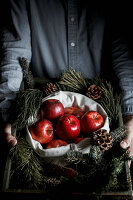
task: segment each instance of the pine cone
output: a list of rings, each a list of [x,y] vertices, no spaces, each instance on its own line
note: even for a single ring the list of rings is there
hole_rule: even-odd
[[[101,151],[103,151],[107,150],[112,147],[112,141],[113,141],[111,136],[106,130],[102,129],[99,130],[95,132],[93,132],[93,136],[94,144],[98,145],[99,146]]]
[[[55,84],[50,82],[51,83],[47,83],[45,87],[44,86],[43,91],[46,96],[52,94],[57,91],[57,88]]]
[[[101,98],[102,91],[100,87],[94,84],[92,85],[91,86],[87,88],[86,95],[87,96],[92,99],[95,100],[99,99],[100,98]]]

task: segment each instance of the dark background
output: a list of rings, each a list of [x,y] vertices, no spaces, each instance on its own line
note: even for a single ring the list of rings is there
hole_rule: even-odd
[[[123,35],[126,40],[129,47],[132,53],[133,53],[133,16],[133,8],[131,4],[132,1],[126,1],[126,4],[123,0],[123,4],[121,1],[121,4],[117,4],[112,1],[111,2],[107,0],[106,6],[104,3],[103,5],[105,10],[110,13],[110,15],[114,20],[116,24],[116,26],[119,30],[122,35]],[[0,29],[5,23],[6,22],[10,23],[10,16],[8,10],[9,5],[8,4],[8,0],[2,0],[0,3]],[[2,180],[2,174],[1,174],[4,169],[4,167],[2,166],[0,166],[0,179],[1,180]],[[4,165],[4,158],[0,158],[0,165],[3,163]],[[1,181],[0,180],[0,187],[1,185]],[[0,30],[0,34],[1,36],[1,32]]]
[[[114,2],[113,0],[111,1],[109,0],[104,3],[103,2],[102,0],[100,2],[100,3],[103,8],[104,6],[104,10],[106,10],[106,12],[110,14],[111,18],[112,16],[113,18],[117,24],[122,34],[124,34],[124,35],[132,48],[133,50],[133,29],[132,31],[133,23],[133,12],[132,1],[128,0],[124,1],[118,1]],[[10,18],[8,10],[9,4],[9,0],[2,0],[0,3],[0,28],[5,22],[6,21],[10,21]],[[96,3],[99,1],[92,0]],[[87,0],[89,1],[91,0]]]
[[[106,10],[106,12],[110,14],[110,17],[112,17],[117,25],[117,27],[120,31],[123,36],[124,36],[126,40],[129,45],[130,48],[133,52],[133,16],[133,12],[132,1],[128,0],[124,1],[116,1],[114,2],[113,0],[111,1],[109,0],[104,3],[103,2],[102,0],[100,2],[100,3],[103,8],[104,6],[104,10]],[[0,3],[0,29],[4,24],[6,22],[10,23],[10,15],[8,11],[9,5],[9,0],[2,0]],[[92,0],[96,3],[99,1]],[[89,1],[91,0],[87,0]]]

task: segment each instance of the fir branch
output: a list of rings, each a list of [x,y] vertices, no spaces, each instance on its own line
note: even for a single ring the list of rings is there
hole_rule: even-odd
[[[26,89],[28,90],[20,91],[18,94],[16,105],[16,118],[12,126],[16,128],[17,129],[21,129],[25,127],[27,125],[29,117],[31,116],[36,117],[36,114],[38,111],[42,102],[43,95],[42,91],[41,91],[37,89]]]
[[[118,128],[118,123],[119,121],[119,126],[122,126],[123,124],[121,112],[121,96],[115,93],[113,88],[111,84],[112,83],[105,81],[107,82],[102,81],[100,86],[102,90],[103,94],[103,98],[101,99],[99,103],[100,103],[103,108],[104,108],[107,113],[109,118],[110,124],[111,129],[115,129],[117,125]]]
[[[48,177],[46,178],[45,178],[43,183],[46,185],[46,189],[49,190],[54,187],[56,187],[61,184],[61,181],[55,177]]]
[[[106,193],[108,191],[116,191],[120,186],[118,183],[118,179],[119,175],[121,175],[124,169],[124,163],[125,165],[124,161],[120,161],[118,158],[114,158],[110,161],[112,162],[109,162],[109,163],[108,171],[109,175],[108,183],[105,188]],[[126,180],[126,175],[125,177],[125,182]]]
[[[86,80],[84,78],[81,74],[80,72],[76,72],[74,69],[70,69],[68,70],[63,74],[62,75],[60,79],[59,84],[65,85],[75,90],[76,91],[81,92],[79,91],[85,90],[83,89],[87,87],[87,85]]]
[[[91,160],[92,161],[96,164],[101,163],[103,156],[104,153],[100,150],[99,146],[93,145],[91,147],[89,156]]]
[[[33,150],[25,139],[26,138],[20,138],[22,139],[18,139],[18,143],[16,146],[12,148],[10,152],[10,156],[12,160],[12,168],[15,167],[15,171],[12,171],[12,177],[17,175],[18,182],[19,181],[21,181],[21,183],[25,184],[25,180],[26,181],[26,185],[23,185],[28,188],[39,188],[39,186],[43,184],[44,181],[43,168],[40,161],[38,156],[35,155],[34,150]]]
[[[59,91],[66,91],[75,92],[75,89],[66,85],[61,84],[58,82],[55,83],[58,90]]]
[[[81,186],[89,186],[89,189],[88,187],[86,188],[87,190],[96,194],[101,194],[107,192],[119,191],[117,190],[118,188],[120,192],[121,191],[125,191],[128,188],[130,188],[130,183],[126,181],[126,176],[125,167],[124,169],[125,162],[121,160],[114,157],[109,160],[110,161],[106,160],[102,161],[101,163],[95,164],[92,162],[88,162],[88,163],[85,167],[80,169],[80,172],[78,177],[75,177],[75,183],[77,183]],[[122,180],[122,182],[119,181]]]
[[[82,153],[77,151],[72,150],[68,152],[67,152],[65,156],[65,160],[67,164],[72,164],[72,163],[76,164],[82,161],[83,159],[83,154]]]

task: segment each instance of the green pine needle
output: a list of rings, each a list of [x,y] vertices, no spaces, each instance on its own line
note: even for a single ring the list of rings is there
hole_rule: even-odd
[[[30,146],[24,137],[20,139],[18,139],[18,144],[14,147],[12,148],[10,152],[10,156],[12,160],[12,167],[15,166],[15,170],[13,171],[12,172],[12,177],[15,176],[16,178],[16,175],[18,180],[22,181],[24,183],[25,180],[27,183],[27,185],[24,185],[23,186],[23,187],[32,188],[38,188],[41,184],[42,186],[44,176],[43,175],[43,169],[40,161],[38,157],[39,156],[36,156],[34,151]],[[19,188],[19,185],[18,186]]]
[[[59,84],[65,85],[75,90],[76,91],[80,91],[87,87],[87,85],[86,81],[80,72],[76,72],[74,69],[70,69],[64,73],[60,78]]]
[[[17,129],[21,129],[25,127],[27,125],[29,117],[31,116],[35,117],[37,112],[39,109],[42,102],[43,94],[40,90],[36,89],[28,89],[26,90],[21,90],[18,94],[18,96],[16,106],[16,118],[12,126],[16,128]]]

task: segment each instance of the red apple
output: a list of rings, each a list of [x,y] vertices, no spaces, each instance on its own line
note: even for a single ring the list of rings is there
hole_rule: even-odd
[[[49,99],[45,101],[44,101],[41,106],[40,109],[40,111],[39,111],[41,119],[46,118],[51,121],[52,121],[58,118],[62,115],[64,114],[64,107],[62,103],[57,99]]]
[[[77,118],[81,118],[85,112],[79,107],[72,106],[70,107],[66,107],[65,110],[65,114],[71,114],[77,117]]]
[[[52,140],[48,143],[47,143],[45,148],[47,149],[51,148],[55,148],[68,145],[68,143],[60,139],[54,139],[56,140]]]
[[[97,131],[99,129],[104,125],[104,120],[103,118],[98,112],[94,111],[90,111],[85,114],[83,116],[80,120],[81,128],[81,132],[85,135],[87,135],[91,132]]]
[[[42,119],[44,120],[40,120],[38,121],[30,127],[29,128],[30,133],[33,139],[37,141],[42,144],[45,144],[49,142],[53,139],[53,124],[48,120],[46,119]]]
[[[58,120],[56,126],[56,133],[58,137],[64,140],[74,139],[75,138],[79,135],[80,131],[80,123],[78,119],[73,115],[66,114],[66,115],[61,116]]]

